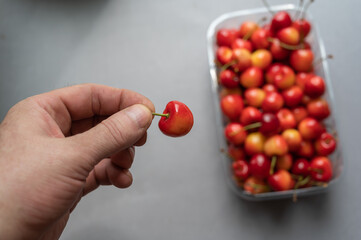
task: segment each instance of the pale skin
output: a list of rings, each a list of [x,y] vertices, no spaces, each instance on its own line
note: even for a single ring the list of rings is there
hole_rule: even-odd
[[[67,223],[70,214],[81,198],[101,185],[113,185],[119,188],[126,188],[132,184],[132,176],[129,170],[134,158],[134,147],[143,145],[146,141],[147,136],[146,132],[152,121],[152,113],[155,107],[150,100],[135,92],[99,85],[88,84],[69,87],[30,97],[20,102],[10,109],[0,126],[0,239],[58,239]]]

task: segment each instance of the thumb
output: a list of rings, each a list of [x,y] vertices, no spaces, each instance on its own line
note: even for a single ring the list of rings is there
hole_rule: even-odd
[[[86,163],[91,165],[93,167],[102,159],[131,146],[139,140],[146,132],[152,121],[152,114],[149,108],[140,104],[135,104],[112,115],[91,129],[83,133],[74,136],[72,140],[73,144],[76,146],[78,153],[80,149],[80,154],[83,154],[89,158],[84,161],[91,161]]]

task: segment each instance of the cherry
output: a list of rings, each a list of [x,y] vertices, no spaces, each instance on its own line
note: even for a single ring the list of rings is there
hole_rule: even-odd
[[[280,135],[274,135],[269,138],[266,141],[264,145],[264,151],[267,156],[282,156],[288,153],[288,146],[284,138]]]
[[[246,131],[241,124],[237,123],[229,123],[225,128],[224,133],[227,140],[231,143],[235,145],[239,145],[243,143],[247,135]]]
[[[218,46],[222,46],[231,47],[231,45],[236,38],[236,31],[229,29],[221,29],[217,32],[216,37],[216,38]]]
[[[253,32],[259,28],[258,24],[255,22],[250,21],[246,21],[241,24],[239,32],[239,36],[242,38],[249,38],[252,34]]]
[[[292,52],[290,56],[290,64],[296,71],[303,72],[307,72],[311,71],[313,62],[314,56],[311,50],[309,49],[300,49]]]
[[[234,161],[232,164],[232,169],[235,176],[236,177],[239,179],[244,180],[246,180],[250,174],[250,171],[248,163],[244,160],[239,159],[239,160]]]
[[[269,92],[271,93],[267,93],[265,99],[264,99],[262,104],[262,108],[264,112],[276,112],[283,107],[284,103],[284,101],[282,95],[277,92]]]
[[[269,67],[266,73],[266,79],[268,83],[272,83],[273,84],[279,89],[283,90],[288,88],[294,85],[295,81],[295,74],[293,70],[289,67],[285,65],[279,63],[275,63]]]
[[[279,120],[280,124],[281,130],[287,130],[285,129],[295,128],[297,124],[295,118],[293,114],[290,110],[286,108],[283,108],[279,110],[276,115]]]
[[[290,50],[288,50],[281,46],[281,41],[276,38],[274,38],[271,43],[270,50],[271,53],[274,60],[278,60],[279,61],[287,59],[290,54]]]
[[[292,23],[292,27],[296,29],[299,32],[301,41],[308,35],[311,29],[311,25],[310,22],[304,19],[301,19],[297,20]]]
[[[294,129],[288,129],[282,132],[282,136],[285,140],[289,149],[290,150],[288,151],[295,152],[300,148],[302,140],[302,138],[298,130]]]
[[[278,119],[275,114],[269,113],[264,113],[262,116],[261,126],[259,129],[260,132],[267,135],[270,134],[276,133],[279,131],[280,123]]]
[[[315,142],[315,149],[317,154],[322,156],[326,156],[334,152],[336,148],[336,141],[334,137],[329,133],[327,132],[325,132],[321,134],[321,135]]]
[[[228,47],[222,46],[224,47],[219,47],[216,51],[216,57],[220,64],[226,64],[232,61],[233,55],[232,49]]]
[[[296,153],[299,157],[310,158],[313,156],[315,151],[313,145],[311,141],[308,141],[302,140],[298,149]]]
[[[311,160],[310,165],[311,176],[313,180],[324,182],[326,182],[330,181],[333,175],[332,166],[332,165],[329,159],[326,157],[320,156],[322,157],[316,157]]]
[[[266,84],[261,88],[266,92],[264,93],[277,92],[277,88],[272,84]]]
[[[300,87],[302,90],[303,91],[305,87],[305,83],[307,80],[309,78],[315,75],[312,73],[300,72],[296,74],[296,85]]]
[[[291,171],[293,174],[298,175],[306,176],[309,175],[310,171],[310,163],[304,158],[299,158],[298,160],[297,158],[293,165]]]
[[[304,119],[308,116],[308,112],[306,108],[305,107],[299,106],[300,107],[296,107],[292,109],[292,111],[295,117],[296,123],[298,124]]]
[[[287,171],[291,169],[293,161],[293,158],[291,154],[288,153],[284,155],[277,158],[276,167],[278,170],[282,169]]]
[[[230,157],[234,160],[241,159],[245,159],[245,157],[246,155],[243,147],[236,146],[232,144],[229,144],[228,147],[228,153],[229,157]]]
[[[271,164],[269,157],[262,153],[257,153],[259,154],[255,154],[251,157],[249,167],[250,165],[250,171],[252,175],[258,178],[263,179],[267,178],[269,175]]]
[[[302,89],[298,86],[291,86],[291,87],[283,91],[282,94],[284,101],[286,106],[291,107],[295,107],[301,103],[303,95],[303,93]]]
[[[239,86],[239,83],[237,75],[231,70],[227,69],[222,71],[221,71],[219,76],[220,82],[224,87],[231,88],[235,88]]]
[[[237,48],[235,49],[233,49],[232,54],[233,54],[232,59],[235,63],[232,66],[235,71],[238,72],[242,71],[246,69],[252,65],[251,54],[247,49],[241,48],[242,49]]]
[[[153,113],[153,115],[159,115],[162,117],[159,121],[158,125],[160,129],[165,135],[173,137],[178,137],[186,135],[192,128],[194,122],[193,115],[191,111],[184,103],[177,101],[172,101],[167,104],[165,109],[162,114]]]
[[[320,121],[326,118],[330,115],[330,110],[327,101],[323,99],[314,99],[316,100],[312,100],[307,104],[307,108],[309,115],[309,116],[313,117],[316,119]]]
[[[251,41],[255,49],[266,49],[269,47],[270,43],[268,39],[270,36],[270,32],[267,30],[262,28],[258,28],[260,29],[255,30],[252,35],[251,37]]]
[[[221,100],[221,109],[224,114],[232,121],[234,121],[238,120],[243,109],[244,103],[243,104],[243,99],[240,95],[236,94],[225,95]]]
[[[324,79],[318,76],[313,76],[309,78],[305,81],[305,87],[304,91],[306,95],[310,96],[312,98],[320,97],[325,91],[325,84]]]
[[[264,144],[266,139],[264,135],[262,133],[258,132],[254,132],[249,134],[248,135],[244,143],[244,148],[247,154],[252,156],[253,155],[258,153],[262,153],[264,149]]]
[[[282,29],[277,33],[277,35],[278,39],[283,43],[290,45],[295,45],[299,44],[300,40],[300,36],[299,32],[296,28],[292,27],[287,27]]]
[[[242,124],[245,126],[256,122],[260,122],[262,119],[262,114],[257,108],[250,106],[247,107],[242,110],[242,111],[240,119],[241,124]]]
[[[244,93],[245,100],[246,100],[248,105],[255,107],[261,107],[266,94],[264,90],[259,88],[248,88]]]
[[[268,182],[272,189],[276,191],[284,191],[289,190],[293,188],[295,184],[294,179],[293,181],[291,174],[287,171],[282,169],[280,170],[279,170],[274,174],[268,177]]]
[[[269,192],[269,188],[265,182],[263,182],[265,181],[254,176],[249,176],[251,177],[247,178],[244,184],[244,190],[249,193],[254,194],[258,194],[262,193]]]
[[[238,38],[234,40],[231,46],[233,50],[234,49],[239,48],[243,48],[251,52],[253,51],[253,47],[251,42],[250,41]]]
[[[315,119],[310,117],[307,117],[300,122],[298,126],[298,129],[303,139],[308,140],[312,140],[318,138],[324,130],[323,126]]]
[[[243,72],[240,77],[240,82],[243,87],[247,88],[251,88],[260,87],[263,83],[263,72],[261,68],[257,67],[250,67],[243,71]]]
[[[272,55],[269,50],[263,49],[258,49],[251,54],[251,58],[252,64],[253,66],[261,68],[263,70],[267,68],[272,62]]]
[[[287,12],[284,11],[280,11],[274,15],[272,19],[270,28],[273,33],[276,33],[280,30],[287,27],[291,26],[292,22],[291,18]]]

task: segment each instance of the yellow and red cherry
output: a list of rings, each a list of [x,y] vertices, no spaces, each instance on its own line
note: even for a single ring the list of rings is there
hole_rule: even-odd
[[[294,85],[295,81],[295,74],[293,70],[289,67],[286,65],[278,63],[275,63],[270,66],[267,70],[265,75],[267,83],[271,83],[272,84],[277,88],[281,90],[287,89],[288,88]]]
[[[302,139],[307,140],[313,140],[317,138],[324,132],[324,128],[321,124],[320,122],[313,118],[309,117],[307,117],[300,122],[298,126],[298,129],[302,137]]]
[[[248,134],[245,140],[244,144],[244,148],[247,155],[251,156],[258,153],[262,153],[264,149],[264,144],[266,139],[264,135],[262,133],[258,132],[253,132],[249,134]]]
[[[239,37],[242,38],[249,38],[252,34],[253,32],[259,28],[259,26],[256,22],[250,21],[246,21],[242,23],[239,30]]]
[[[295,184],[295,182],[292,177],[290,173],[287,170],[281,169],[272,175],[268,177],[268,182],[271,187],[274,191],[286,191],[294,188]]]
[[[173,137],[178,137],[183,136],[190,132],[192,128],[194,122],[193,115],[191,111],[184,103],[177,101],[172,101],[167,104],[163,114],[153,113],[153,115],[157,115],[161,117],[158,124],[159,128],[165,135]]]
[[[280,135],[274,135],[270,137],[269,137],[264,144],[264,153],[268,156],[282,156],[288,153],[288,146],[284,138]]]
[[[305,158],[309,158],[313,157],[315,152],[313,144],[311,141],[302,140],[300,146],[297,151],[296,154],[297,156]]]
[[[301,19],[297,20],[292,23],[292,27],[298,30],[298,31],[300,35],[301,40],[305,38],[309,33],[311,30],[311,26],[310,22],[305,19]]]
[[[227,64],[231,62],[233,57],[233,53],[232,49],[228,47],[222,46],[223,47],[219,47],[216,51],[216,57],[220,64],[225,65],[223,64]]]
[[[240,76],[240,84],[245,88],[254,88],[262,86],[263,82],[263,72],[261,68],[252,66],[254,67],[252,67],[247,68],[245,71],[244,70]]]
[[[269,67],[272,62],[272,55],[269,50],[263,49],[258,49],[251,54],[251,58],[252,66],[258,67],[263,70],[264,70]]]
[[[271,92],[275,92],[279,91],[277,89],[273,84],[268,83],[266,84],[261,88],[265,91],[266,94]]]
[[[239,72],[243,71],[252,65],[251,53],[247,49],[241,48],[242,49],[237,48],[232,50],[232,61],[235,62],[232,66],[234,70],[234,71]]]
[[[312,50],[308,49],[297,49],[299,50],[294,50],[290,55],[290,64],[293,68],[294,69],[299,72],[309,72],[311,71],[313,66],[313,62],[314,56]]]
[[[271,191],[265,181],[254,176],[251,176],[245,180],[243,187],[245,192],[252,194],[258,194],[263,193]]]
[[[297,152],[301,145],[302,139],[301,135],[297,129],[288,129],[282,132],[282,136],[285,140],[289,149],[290,152]]]
[[[290,170],[293,164],[293,158],[292,154],[288,153],[284,155],[277,158],[276,167],[279,170],[283,169],[284,170]]]
[[[277,34],[277,38],[283,43],[290,45],[296,45],[300,43],[300,36],[299,32],[296,28],[292,27],[288,27],[281,29]]]
[[[244,95],[246,101],[248,105],[259,108],[260,107],[261,107],[266,94],[264,90],[260,88],[249,88],[245,90]]]

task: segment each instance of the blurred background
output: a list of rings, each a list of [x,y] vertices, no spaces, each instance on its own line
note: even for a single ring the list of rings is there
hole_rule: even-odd
[[[184,102],[192,109],[195,119],[193,130],[186,137],[175,139],[164,136],[158,129],[156,120],[149,130],[148,141],[145,146],[136,150],[136,159],[131,169],[134,177],[134,184],[128,189],[122,190],[111,187],[102,187],[84,198],[73,213],[61,239],[124,239],[128,240],[145,239],[153,240],[172,239],[206,240],[231,239],[359,239],[361,215],[360,201],[361,165],[359,152],[361,131],[359,125],[361,121],[360,103],[361,75],[359,33],[361,22],[361,2],[356,0],[334,1],[318,0],[313,3],[309,10],[317,26],[328,53],[333,54],[335,59],[329,61],[330,75],[334,90],[340,139],[343,149],[345,169],[338,183],[325,194],[300,199],[296,203],[286,200],[258,203],[245,201],[236,196],[227,185],[220,160],[206,46],[206,32],[211,22],[223,13],[245,9],[264,7],[261,0],[210,0],[206,1],[186,0],[180,1],[158,0],[0,0],[0,121],[11,106],[24,98],[60,87],[89,82],[136,90],[152,100],[158,111],[162,111],[168,101],[177,100]],[[268,0],[271,5],[297,3],[297,1]]]

